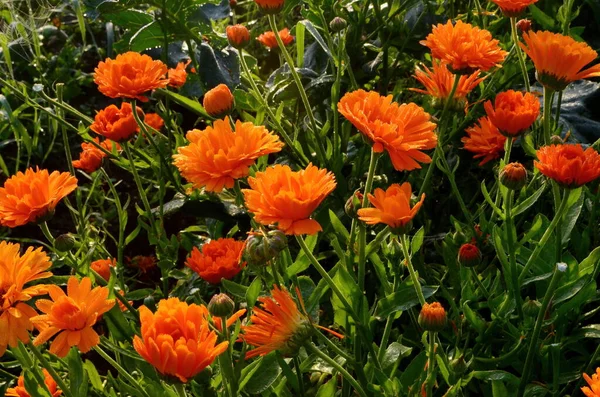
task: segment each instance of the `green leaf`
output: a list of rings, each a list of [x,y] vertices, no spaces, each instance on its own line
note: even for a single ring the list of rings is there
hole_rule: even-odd
[[[412,284],[403,283],[396,292],[381,299],[379,301],[377,306],[376,315],[380,317],[386,317],[394,312],[407,310],[419,304],[419,299]],[[425,298],[426,299],[434,295],[440,286],[421,286],[422,291]]]
[[[164,89],[160,89],[155,91],[166,96],[173,100],[175,102],[191,111],[208,119],[209,120],[214,120],[214,118],[208,114],[200,103],[194,100],[188,98],[184,96],[168,90]]]
[[[521,202],[514,207],[512,212],[512,216],[516,216],[522,213],[532,206],[539,198],[542,194],[546,188],[546,184],[543,184],[539,189],[526,199]]]
[[[337,377],[332,377],[329,381],[321,386],[318,391],[315,397],[329,397],[334,396],[337,389]]]
[[[520,378],[508,372],[500,370],[491,370],[489,371],[473,371],[472,376],[477,379],[488,381],[501,381],[506,382],[512,384],[518,384]]]
[[[543,30],[553,30],[555,26],[555,22],[554,19],[545,13],[535,5],[530,5],[529,9],[530,9],[533,19],[538,23],[539,23]]]
[[[338,237],[345,244],[347,244],[349,237],[349,232],[334,212],[330,209],[329,210],[329,218],[331,222],[331,224]]]
[[[26,390],[31,397],[51,397],[50,393],[45,385],[40,385],[33,373],[34,372],[28,371],[24,371],[23,375],[24,377],[24,385]],[[39,371],[38,369],[34,369],[34,371]]]
[[[368,306],[364,305],[363,310],[359,310],[359,305],[363,303],[362,301],[364,297],[353,277],[348,272],[346,268],[339,266],[333,280],[337,286],[341,293],[352,307],[356,313],[362,313],[368,315],[366,308]],[[346,309],[345,307],[339,299],[336,294],[332,294],[331,301],[334,308],[334,316],[336,324],[344,324]]]
[[[382,360],[381,365],[384,371],[389,372],[392,368],[398,364],[401,359],[407,357],[411,354],[413,349],[409,347],[403,345],[397,342],[392,342],[387,348]]]
[[[310,260],[305,254],[303,250],[301,250],[297,257],[295,261],[287,270],[287,275],[291,278],[301,272],[307,269],[310,265]],[[309,236],[305,239],[308,248],[309,248],[313,253],[317,242],[318,236],[317,234]]]
[[[333,60],[333,56],[329,48],[325,42],[321,35],[313,24],[308,20],[303,20],[298,23],[304,25],[309,32],[329,57],[332,61]]]
[[[95,366],[90,360],[86,360],[83,365],[87,373],[89,381],[93,388],[99,391],[103,391],[104,387],[102,381],[98,372]]]
[[[504,235],[500,228],[496,225],[494,226],[492,234],[494,246],[496,250],[499,259],[504,269],[509,269],[509,261],[503,246],[503,237]]]
[[[262,288],[262,284],[261,280],[258,276],[251,284],[246,291],[246,292],[245,296],[248,307],[250,308],[254,307],[254,306]]]
[[[222,286],[229,292],[233,295],[239,298],[244,299],[246,298],[248,287],[242,285],[229,280],[223,279],[221,281]]]
[[[419,251],[422,245],[424,238],[425,231],[424,230],[423,225],[415,234],[411,242],[411,250],[413,254]]]
[[[504,219],[504,213],[497,207],[495,203],[490,196],[486,186],[485,183],[485,179],[481,184],[481,190],[487,203],[489,204],[493,211],[497,213],[498,216],[502,219]]]
[[[240,392],[243,390],[250,394],[260,394],[266,390],[275,382],[282,370],[277,361],[276,353],[272,353],[265,356],[260,360],[260,363],[249,379],[245,383],[243,379],[240,385]]]
[[[85,372],[84,371],[83,364],[81,358],[77,349],[72,348],[69,352],[66,359],[69,370],[69,384],[72,395],[77,396],[86,396],[88,393],[88,380]]]

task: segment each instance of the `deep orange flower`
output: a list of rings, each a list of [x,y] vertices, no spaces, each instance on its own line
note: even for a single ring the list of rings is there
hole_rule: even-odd
[[[169,81],[165,76],[167,73],[167,67],[162,61],[154,60],[149,56],[134,52],[128,52],[123,54],[117,55],[116,59],[107,58],[104,62],[100,62],[95,70],[94,80],[98,87],[100,92],[109,97],[114,98],[134,98],[146,103],[149,100],[143,94],[154,89],[166,87]]]
[[[275,14],[279,12],[283,8],[285,1],[283,0],[254,0],[261,10],[267,14]]]
[[[590,397],[600,397],[600,367],[598,367],[595,372],[591,377],[584,372],[583,377],[589,386],[582,387],[581,390],[585,396]]]
[[[116,259],[102,259],[94,261],[90,264],[90,268],[100,275],[104,280],[109,281],[111,273],[110,272],[110,267],[116,267]]]
[[[138,268],[143,272],[141,273],[146,273],[155,267],[156,267],[157,259],[153,256],[148,256],[138,255],[131,258],[127,258],[130,265]]]
[[[462,138],[461,140],[464,144],[464,149],[476,154],[473,158],[482,158],[482,161],[478,165],[481,166],[500,157],[501,154],[504,150],[505,143],[507,138],[501,134],[497,127],[492,124],[488,117],[483,116],[479,119],[477,124],[470,127],[465,130],[468,135]]]
[[[231,112],[234,102],[234,98],[228,86],[224,84],[220,84],[205,93],[203,100],[203,106],[208,114],[214,117],[221,117]]]
[[[186,67],[191,63],[191,59],[186,62],[179,62],[175,68],[168,69],[168,85],[172,87],[179,88],[186,83],[187,76]]]
[[[392,95],[384,97],[373,91],[357,90],[344,95],[338,105],[339,112],[343,115],[361,132],[373,143],[373,150],[378,153],[386,150],[389,154],[395,169],[399,171],[421,168],[419,162],[426,163],[431,162],[431,158],[420,150],[433,149],[437,143],[437,135],[433,132],[437,125],[430,121],[430,115],[414,103],[400,105],[392,100]]]
[[[153,314],[149,309],[144,306],[140,307],[141,337],[135,336],[133,344],[136,351],[162,374],[177,377],[181,382],[186,382],[198,374],[208,366],[221,354],[227,350],[228,342],[217,343],[217,334],[209,329],[208,311],[204,305],[188,304],[176,298],[170,298],[159,302],[157,311]]]
[[[184,264],[197,273],[201,278],[210,283],[217,284],[221,282],[221,279],[231,279],[237,275],[247,263],[240,263],[241,254],[244,247],[244,242],[229,238],[218,238],[220,239],[210,241],[202,246],[202,251],[195,246]]]
[[[16,347],[19,341],[27,344],[29,340],[29,331],[34,330],[30,319],[38,314],[31,306],[25,303],[35,296],[46,294],[46,285],[41,284],[25,287],[28,283],[50,277],[52,273],[48,271],[52,264],[49,257],[40,248],[34,249],[30,246],[24,254],[20,256],[20,245],[1,241],[0,246],[0,357],[4,354],[8,346]]]
[[[232,188],[236,179],[246,177],[249,173],[249,169],[259,157],[280,151],[283,145],[279,138],[262,126],[256,126],[249,122],[236,121],[235,133],[231,128],[228,118],[218,120],[204,130],[193,130],[187,133],[187,138],[192,142],[187,146],[178,148],[178,154],[174,155],[174,163],[184,177],[193,184],[196,189],[204,187],[207,191],[220,192],[225,188]]]
[[[306,169],[296,172],[292,171],[289,166],[278,164],[268,168],[263,172],[257,172],[255,176],[247,179],[251,189],[242,190],[248,211],[254,214],[254,220],[264,225],[277,224],[279,229],[290,235],[315,234],[322,230],[321,225],[310,217],[319,205],[336,187],[335,179],[333,174],[324,169],[320,169],[310,163]]]
[[[28,168],[25,173],[19,172],[6,180],[3,187],[0,187],[0,224],[12,228],[34,222],[43,217],[52,214],[58,202],[77,188],[77,179],[68,173],[55,171],[51,173],[46,170]]]
[[[532,60],[536,69],[537,80],[544,86],[555,91],[561,91],[569,84],[574,81],[587,78],[600,76],[600,63],[583,70],[583,68],[596,59],[598,53],[585,43],[575,41],[572,37],[546,31],[530,32],[523,33],[524,44],[519,42],[520,46]]]
[[[89,128],[96,133],[114,141],[122,141],[127,140],[133,136],[139,129],[134,117],[131,103],[123,102],[120,109],[114,105],[110,105],[96,114],[94,121]],[[142,110],[137,106],[137,110],[139,117],[143,116]]]
[[[462,246],[459,248],[458,257],[458,263],[463,266],[468,267],[472,267],[476,266],[481,262],[482,258],[482,254],[478,247],[474,244],[470,243],[460,245]]]
[[[144,123],[156,130],[159,131],[164,125],[164,121],[158,114],[154,113],[146,113],[144,119]],[[138,126],[138,130],[139,132],[139,128]]]
[[[522,19],[518,21],[516,25],[519,32],[523,33],[527,32],[532,29],[531,28],[532,24],[531,20],[527,19]]]
[[[520,15],[526,8],[533,4],[539,0],[490,0],[496,4],[507,17],[516,17]]]
[[[30,395],[27,391],[25,387],[24,380],[24,376],[22,375],[18,377],[17,386],[13,388],[9,388],[6,390],[5,397],[30,397]],[[52,397],[57,397],[62,395],[62,391],[58,389],[58,387],[52,376],[48,373],[46,369],[42,369],[44,377],[44,382],[46,386]]]
[[[107,155],[106,153],[100,150],[95,144],[85,142],[81,144],[82,151],[78,160],[73,160],[72,163],[75,168],[80,169],[88,173],[92,173],[101,167],[102,161]],[[112,152],[114,146],[117,150],[121,149],[119,144],[110,140],[106,140],[100,143],[98,138],[94,138],[94,142],[102,147],[107,151]]]
[[[278,48],[278,44],[274,32],[270,31],[266,31],[266,32],[258,36],[257,39],[258,41],[270,49]],[[290,35],[289,29],[285,28],[278,32],[279,36],[281,39],[284,45],[288,45],[294,40],[294,36]]]
[[[368,194],[369,201],[375,208],[362,208],[358,210],[359,219],[370,225],[374,225],[380,223],[386,224],[393,229],[401,228],[407,225],[415,216],[419,210],[425,198],[424,192],[419,201],[411,208],[412,189],[410,183],[406,182],[401,185],[397,184],[393,184],[385,191],[379,188],[375,189],[374,194]]]
[[[447,64],[454,72],[463,74],[470,73],[480,68],[483,71],[487,71],[495,66],[499,67],[508,53],[500,48],[498,44],[498,40],[493,39],[490,32],[460,21],[459,19],[454,25],[450,19],[446,24],[439,24],[433,27],[432,31],[421,44],[430,48],[432,57],[438,59]]]
[[[540,111],[540,102],[536,96],[528,92],[524,93],[512,90],[499,93],[495,98],[494,104],[489,100],[485,102],[484,107],[489,119],[498,129],[502,134],[508,137],[515,137],[526,131],[535,121],[539,115]]]
[[[418,318],[418,323],[424,330],[432,332],[438,332],[444,329],[447,322],[447,316],[445,310],[442,305],[438,302],[434,302],[430,304],[425,303],[422,308]]]
[[[585,150],[580,144],[564,144],[562,145],[554,145],[544,146],[537,150],[536,155],[538,160],[534,162],[535,167],[544,175],[554,180],[561,185],[570,188],[576,188],[594,180],[600,177],[600,155],[591,146]]]
[[[67,282],[67,295],[62,289],[55,285],[48,286],[48,291],[52,300],[42,299],[36,302],[37,308],[45,314],[31,318],[36,328],[40,329],[40,333],[33,341],[34,345],[38,346],[44,343],[57,334],[50,347],[50,352],[60,357],[65,357],[72,346],[77,346],[82,353],[86,353],[99,343],[99,336],[93,328],[100,316],[110,310],[114,304],[114,299],[107,299],[110,291],[105,287],[99,287],[91,288],[91,279],[85,276],[80,282],[72,275]]]
[[[229,44],[233,47],[238,49],[243,48],[247,45],[250,39],[250,35],[249,31],[245,26],[240,24],[232,25],[226,27],[226,33]]]

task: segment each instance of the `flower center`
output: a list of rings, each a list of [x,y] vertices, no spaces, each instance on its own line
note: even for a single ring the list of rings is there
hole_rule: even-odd
[[[86,325],[87,319],[86,313],[82,309],[73,299],[65,296],[58,299],[52,307],[52,314],[58,324],[57,325],[61,328],[74,331],[83,329]]]

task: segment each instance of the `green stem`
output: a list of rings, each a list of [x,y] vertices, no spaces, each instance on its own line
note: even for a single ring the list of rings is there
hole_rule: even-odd
[[[401,238],[402,240],[401,245],[404,257],[405,257],[407,267],[409,271],[412,282],[419,300],[421,306],[425,305],[426,301],[424,296],[422,290],[421,286],[415,271],[413,267],[409,251],[408,249],[409,245],[409,241],[407,236],[404,233]]]
[[[363,291],[365,282],[366,270],[366,226],[363,222],[359,222],[359,244],[358,281],[360,290]],[[371,151],[370,160],[366,183],[361,207],[366,208],[369,203],[368,195],[371,191],[378,157],[372,147]]]
[[[28,345],[29,348],[40,363],[44,369],[46,369],[58,386],[61,391],[62,389],[64,397],[73,397],[70,389],[64,381],[58,374],[49,362],[35,345],[31,341]]]
[[[451,185],[452,190],[467,221],[470,227],[473,231],[473,235],[476,236],[476,233],[474,229],[474,225],[473,218],[471,213],[465,204],[459,189],[456,183],[455,176],[453,172],[451,171],[443,152],[441,152],[440,159],[446,175]]]
[[[322,333],[315,327],[315,331],[317,335],[327,346],[330,349],[343,358],[349,363],[354,366],[356,366],[356,363],[354,359],[348,354],[340,348]]]
[[[489,293],[479,278],[479,276],[475,270],[475,269],[476,268],[472,267],[470,268],[473,276],[478,286],[482,291],[485,297],[489,300],[490,296]]]
[[[184,384],[179,382],[177,382],[173,384],[173,386],[178,396],[179,397],[187,397],[187,395]]]
[[[101,357],[117,370],[117,372],[131,384],[131,386],[136,387],[141,393],[145,397],[150,397],[144,389],[140,387],[137,381],[132,377],[130,373],[126,370],[111,357],[99,346],[95,346],[94,349]]]
[[[232,348],[230,338],[229,330],[227,326],[227,318],[222,316],[221,321],[222,332],[225,339],[228,343],[228,346],[226,354],[222,354],[223,360],[225,367],[223,379],[227,378],[227,382],[229,385],[230,393],[232,397],[237,396],[237,382],[235,378],[234,369],[232,361]]]
[[[294,356],[292,360],[293,360],[294,365],[298,381],[299,391],[301,396],[305,395],[304,383],[303,381],[301,368],[298,356]]]
[[[553,91],[545,86],[543,92],[544,97],[543,118],[543,122],[544,144],[549,145],[551,141],[551,127],[552,111],[551,111]]]
[[[428,334],[429,339],[428,354],[428,358],[429,364],[427,369],[426,392],[427,397],[432,396],[433,385],[435,381],[434,377],[435,359],[435,338],[436,332],[429,331]]]
[[[49,229],[46,221],[44,221],[38,224],[42,232],[51,245],[54,246],[55,240],[55,239],[52,235]]]
[[[513,44],[514,44],[521,71],[522,72],[525,86],[527,92],[531,91],[529,79],[525,62],[523,54],[521,48],[519,47],[519,43],[518,32],[516,24],[516,17],[510,17],[511,29],[511,33]]]
[[[119,226],[119,231],[117,247],[117,263],[119,271],[119,280],[121,289],[125,290],[124,269],[125,269],[124,258],[124,238],[126,226],[126,218],[119,196],[111,179],[102,166],[99,171],[103,174],[106,181],[112,194],[117,211]]]
[[[560,117],[562,100],[563,95],[563,91],[560,91],[558,94],[556,110],[555,117],[554,122],[555,120],[554,127],[556,129],[558,129],[559,125],[559,121]]]
[[[511,288],[515,302],[519,319],[523,319],[523,315],[520,291],[517,272],[516,253],[515,243],[513,234],[514,224],[511,213],[513,198],[513,190],[508,189],[505,198],[505,216],[506,236],[508,248],[509,263],[512,287]]]
[[[378,353],[378,357],[380,362],[383,361],[384,356],[387,348],[387,344],[391,333],[393,321],[394,321],[393,316],[394,318],[393,314],[392,314],[387,317],[385,326]]]

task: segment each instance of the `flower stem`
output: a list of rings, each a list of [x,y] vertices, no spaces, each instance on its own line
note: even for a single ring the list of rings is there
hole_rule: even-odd
[[[407,236],[404,233],[401,238],[402,240],[401,245],[402,249],[406,262],[407,267],[409,271],[411,279],[421,306],[425,305],[426,301],[422,291],[422,289],[415,271],[413,267],[409,251],[408,249],[409,245],[409,241]]]
[[[506,236],[508,248],[510,273],[512,286],[511,288],[515,302],[519,319],[523,319],[523,314],[518,276],[517,274],[516,251],[513,232],[514,224],[511,213],[513,198],[513,190],[508,189],[505,198],[505,218]]]
[[[517,28],[516,23],[516,17],[510,17],[511,29],[511,33],[513,42],[517,56],[518,60],[523,76],[525,87],[527,92],[531,91],[529,79],[525,62],[521,48],[519,46],[519,41]]]
[[[36,346],[31,342],[30,342],[28,346],[34,355],[38,360],[44,369],[46,369],[61,390],[62,390],[65,397],[73,397],[70,389],[64,381],[58,374],[48,361]]]
[[[95,346],[93,349],[106,361],[117,370],[118,373],[129,382],[132,386],[137,387],[140,392],[146,397],[150,397],[144,389],[140,387],[137,381],[118,363],[111,357],[99,346]]]
[[[359,222],[359,244],[358,281],[359,287],[362,293],[364,288],[366,272],[366,226],[363,222]],[[372,148],[371,151],[370,160],[366,183],[361,207],[366,208],[369,202],[368,195],[371,191],[376,167],[378,155]]]
[[[543,92],[544,97],[543,116],[543,122],[544,144],[548,146],[551,142],[551,130],[552,108],[551,110],[552,103],[552,99],[553,91],[545,86]]]
[[[47,239],[52,246],[54,246],[55,240],[55,239],[52,235],[49,229],[46,221],[42,221],[44,222],[39,223],[39,226],[46,239]]]
[[[435,383],[434,375],[435,361],[435,340],[436,332],[429,331],[428,334],[429,339],[428,354],[428,363],[426,383],[426,393],[427,397],[433,396],[432,395],[433,384]]]
[[[173,384],[173,386],[176,392],[179,397],[187,397],[187,393],[186,393],[184,384],[179,382],[177,382]]]
[[[297,377],[300,395],[303,396],[305,395],[304,383],[303,381],[301,369],[300,364],[298,357],[299,356],[294,356],[292,360],[293,360],[294,365]]]

